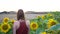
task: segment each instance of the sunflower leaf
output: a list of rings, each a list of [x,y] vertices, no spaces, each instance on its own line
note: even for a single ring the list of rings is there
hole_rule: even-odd
[[[44,31],[44,29],[40,28],[39,27],[36,31],[36,34],[38,34]]]
[[[53,31],[57,30],[60,30],[60,24],[58,24],[53,26],[48,30],[55,30]]]

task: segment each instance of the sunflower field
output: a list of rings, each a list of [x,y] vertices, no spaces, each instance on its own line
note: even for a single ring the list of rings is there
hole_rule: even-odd
[[[14,19],[10,19],[7,17],[5,17],[2,22],[1,24],[0,22],[0,34],[13,34],[12,27],[13,27],[13,23],[16,21]]]
[[[35,18],[30,20],[30,34],[60,34],[60,12],[49,12],[48,14],[40,16],[40,15]]]

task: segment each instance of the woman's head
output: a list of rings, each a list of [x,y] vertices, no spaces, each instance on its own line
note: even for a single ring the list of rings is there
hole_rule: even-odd
[[[24,13],[22,9],[19,9],[17,13],[17,20],[21,19],[25,20]]]

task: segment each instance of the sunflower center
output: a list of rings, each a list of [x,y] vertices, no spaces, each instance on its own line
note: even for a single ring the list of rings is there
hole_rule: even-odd
[[[8,19],[6,19],[5,22],[8,22]]]
[[[32,27],[35,28],[36,26],[36,24],[33,24]]]
[[[5,30],[7,30],[8,29],[8,25],[3,25],[2,29]]]
[[[56,24],[55,22],[52,22],[51,25],[52,26]]]

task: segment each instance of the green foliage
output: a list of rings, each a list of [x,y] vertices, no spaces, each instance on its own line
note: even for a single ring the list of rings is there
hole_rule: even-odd
[[[43,20],[41,15],[40,18],[37,18],[30,20],[30,24],[31,23],[33,22],[38,23],[39,27],[35,30],[37,31],[34,31],[30,30],[30,34],[41,34],[43,32],[47,32],[44,34],[60,34],[59,31],[60,33],[60,12],[51,12],[43,16],[45,17]],[[48,29],[48,24],[47,26],[49,19],[54,19],[56,23],[57,22],[58,23],[54,25],[49,28]],[[48,14],[52,14],[52,16],[48,16]],[[35,32],[37,33],[34,33]]]
[[[2,28],[0,28],[0,34],[13,34],[13,22],[12,24],[11,20],[9,20],[8,23],[11,27],[7,33],[2,32],[1,29]],[[0,23],[0,26],[1,27],[1,26],[3,23]]]

